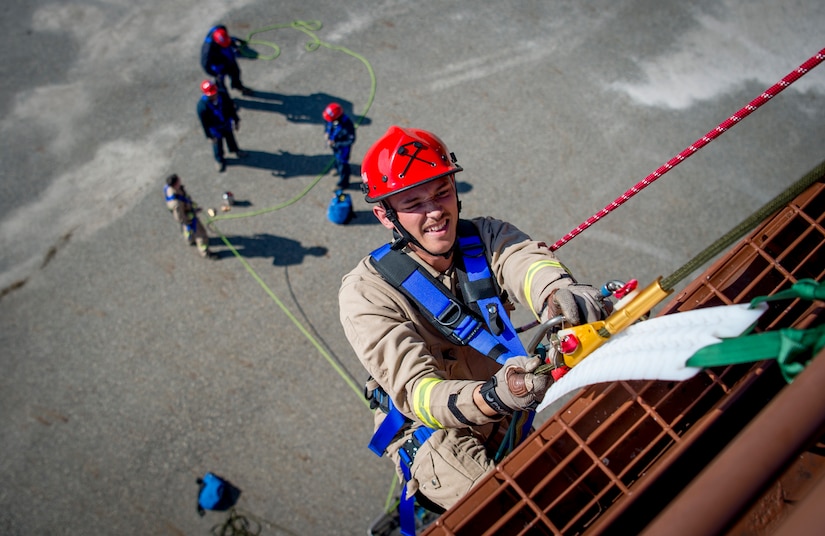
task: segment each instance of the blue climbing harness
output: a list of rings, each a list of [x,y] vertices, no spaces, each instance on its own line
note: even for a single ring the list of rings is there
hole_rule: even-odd
[[[386,244],[372,252],[370,260],[381,276],[405,295],[441,334],[455,344],[470,347],[502,364],[511,357],[528,355],[503,305],[499,287],[492,274],[477,228],[469,220],[458,220],[458,244],[454,262],[462,300],[458,298],[442,283],[435,278],[422,266],[403,252],[397,242]],[[407,499],[407,483],[411,477],[410,472],[415,452],[435,431],[422,425],[417,428],[399,453],[401,460],[400,467],[405,479],[399,506],[402,536],[415,536],[414,497]],[[412,422],[396,408],[387,394],[381,391],[374,405],[384,410],[387,416],[375,432],[368,447],[380,457],[401,429]],[[532,425],[534,413],[530,411],[519,437],[524,437]]]
[[[191,206],[192,202],[188,197],[178,193],[169,185],[164,185],[164,193],[166,202],[176,200],[184,204],[184,206]],[[197,229],[197,218],[193,215],[191,222],[183,224],[184,228],[189,232],[194,234]]]
[[[404,293],[440,332],[453,343],[471,347],[502,364],[511,357],[527,354],[503,307],[498,286],[490,271],[483,245],[472,222],[460,220],[459,225],[458,254],[455,263],[464,302],[460,301],[456,296],[422,266],[390,243],[372,252],[370,261],[386,280]]]

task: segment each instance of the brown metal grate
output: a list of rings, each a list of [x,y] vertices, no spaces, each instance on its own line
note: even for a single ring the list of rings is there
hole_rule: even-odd
[[[638,381],[596,385],[584,389],[498,466],[496,470],[429,528],[425,535],[508,535],[638,533],[773,397],[785,384],[770,362],[709,369],[685,382]],[[773,294],[801,279],[810,278],[822,281],[825,277],[825,186],[821,174],[809,188],[742,240],[663,308],[664,314],[723,304],[744,303],[757,296]],[[810,326],[823,312],[824,303],[790,300],[774,302],[760,320],[756,330]]]

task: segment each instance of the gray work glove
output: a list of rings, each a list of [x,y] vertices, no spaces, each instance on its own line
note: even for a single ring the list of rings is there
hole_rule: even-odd
[[[612,309],[612,304],[605,302],[604,298],[599,290],[589,285],[573,283],[571,285],[554,290],[547,299],[548,319],[562,314],[569,324],[575,326],[605,319],[609,314],[609,309]]]
[[[542,363],[538,357],[517,356],[507,360],[502,368],[489,380],[482,385],[480,392],[485,402],[499,414],[509,414],[519,410],[533,410],[543,398],[552,381],[547,375],[531,373]]]

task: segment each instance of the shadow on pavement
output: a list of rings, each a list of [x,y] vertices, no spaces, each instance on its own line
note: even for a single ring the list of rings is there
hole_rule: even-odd
[[[354,120],[358,117],[353,111],[353,107],[350,101],[324,93],[316,93],[309,95],[288,95],[252,89],[254,94],[233,99],[236,105],[243,109],[282,114],[289,122],[324,125],[322,114],[324,108],[331,102],[337,102],[342,106],[346,114]],[[366,117],[361,120],[361,125],[369,124],[370,120]]]
[[[295,240],[270,234],[258,234],[251,236],[234,235],[236,236],[225,236],[239,254],[246,258],[259,258],[273,257],[273,266],[285,266],[301,264],[307,255],[319,257],[327,254],[327,248],[320,246],[305,247]],[[235,255],[229,250],[214,251],[219,259],[229,258]],[[210,248],[217,247],[225,245],[219,237],[210,237]]]
[[[314,176],[323,172],[327,167],[332,165],[333,158],[331,154],[313,155],[295,154],[283,151],[276,153],[252,150],[246,150],[247,156],[243,158],[230,158],[226,160],[227,167],[238,166],[271,170],[272,176],[286,178],[301,176]]]

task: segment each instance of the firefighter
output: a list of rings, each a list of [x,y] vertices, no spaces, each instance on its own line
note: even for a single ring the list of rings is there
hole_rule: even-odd
[[[212,143],[216,169],[220,172],[226,171],[226,161],[224,155],[223,142],[226,141],[227,149],[239,158],[247,157],[247,153],[238,147],[233,131],[239,130],[240,118],[231,100],[225,92],[221,91],[215,83],[209,80],[203,80],[201,84],[202,96],[197,103],[197,113],[206,137]]]
[[[174,218],[180,225],[185,240],[192,246],[196,246],[199,253],[202,257],[213,260],[218,256],[210,251],[208,246],[209,240],[205,227],[197,217],[198,208],[188,195],[182,182],[177,174],[172,174],[167,177],[164,192],[167,206]]]
[[[253,95],[253,91],[242,83],[240,70],[236,56],[238,47],[241,41],[230,36],[225,26],[219,25],[211,28],[204,39],[201,51],[201,65],[205,72],[214,77],[217,84],[225,89],[223,82],[225,76],[229,76],[232,89],[240,90],[243,95]]]
[[[506,347],[521,344],[504,338],[513,302],[526,306],[540,321],[562,314],[571,325],[607,318],[603,297],[595,287],[579,284],[543,242],[534,241],[510,223],[486,217],[460,221],[455,174],[463,170],[438,136],[424,130],[393,126],[367,150],[362,163],[362,189],[378,221],[394,234],[395,241],[376,250],[343,277],[339,293],[340,320],[348,340],[370,376],[366,391],[375,412],[376,432],[369,447],[379,455],[387,453],[406,484],[401,504],[415,495],[420,504],[434,504],[446,510],[494,468],[495,430],[531,413],[553,380],[544,374],[533,374],[541,360]],[[488,342],[492,336],[500,343],[478,344],[476,332],[468,343],[459,332],[446,330],[445,325],[475,321],[488,313],[482,333]],[[460,319],[457,311],[469,307],[470,295],[485,296],[484,313]],[[489,268],[489,275],[468,284],[466,272],[479,272],[479,261]],[[429,310],[428,302],[435,300],[448,304],[443,312]],[[463,252],[476,247],[476,255]]]
[[[340,104],[333,102],[326,107],[322,114],[325,123],[325,136],[327,143],[332,149],[335,160],[336,169],[339,177],[335,190],[348,188],[350,180],[351,172],[349,161],[352,147],[356,138],[355,128],[352,121],[344,112]]]

